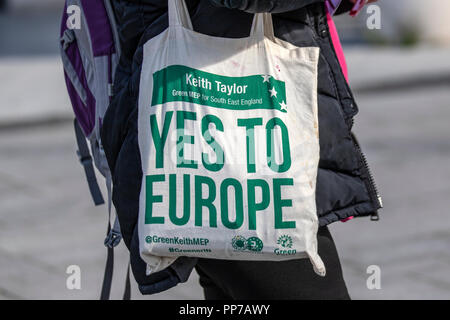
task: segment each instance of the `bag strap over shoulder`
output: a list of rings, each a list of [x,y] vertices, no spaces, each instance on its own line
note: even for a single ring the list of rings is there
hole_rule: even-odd
[[[257,13],[254,17],[251,29],[250,36],[250,37],[254,37],[259,39],[263,39],[266,37],[272,39],[275,37],[274,34],[273,24],[272,19],[272,15],[269,13]]]
[[[174,26],[182,26],[187,29],[193,30],[193,28],[188,9],[184,0],[168,0],[168,5],[169,27]]]
[[[189,30],[193,30],[193,28],[188,9],[186,5],[185,0],[168,0],[168,6],[169,26],[181,26]],[[256,13],[254,17],[250,34],[250,37],[254,37],[258,39],[264,39],[264,37],[270,38],[274,38],[274,31],[273,26],[272,17],[270,13]]]

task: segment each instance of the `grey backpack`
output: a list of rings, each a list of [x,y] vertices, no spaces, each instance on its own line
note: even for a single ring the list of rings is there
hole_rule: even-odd
[[[78,149],[77,154],[84,169],[90,191],[95,205],[104,204],[104,200],[96,178],[94,165],[105,179],[108,195],[108,223],[106,239],[104,243],[108,250],[106,266],[101,295],[101,299],[108,299],[110,292],[113,273],[113,248],[118,245],[121,239],[120,228],[117,216],[111,226],[111,217],[112,207],[111,203],[112,185],[111,173],[104,152],[100,136],[100,130],[105,113],[109,105],[113,90],[114,77],[120,54],[120,49],[113,11],[109,0],[66,0],[61,25],[60,49],[64,70],[65,81],[75,116],[74,127]],[[129,298],[130,292],[129,274],[128,272],[124,298]]]

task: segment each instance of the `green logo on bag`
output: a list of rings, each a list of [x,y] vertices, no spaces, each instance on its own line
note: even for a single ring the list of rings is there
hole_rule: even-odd
[[[294,255],[297,253],[296,249],[292,249],[293,243],[292,237],[288,235],[282,235],[278,238],[277,243],[283,248],[275,248],[273,252],[277,255]]]
[[[257,237],[252,237],[247,240],[247,246],[250,251],[260,252],[263,248],[263,244],[262,240]]]
[[[287,110],[287,104],[285,82],[275,79],[270,75],[255,75],[240,77],[231,77],[209,73],[185,66],[179,65],[172,65],[158,71],[153,74],[153,92],[151,106],[160,105],[169,102],[181,101],[193,103],[211,107],[234,110],[267,109],[278,110],[286,114]]]
[[[262,251],[263,247],[263,243],[261,239],[257,237],[251,237],[247,239],[242,236],[238,235],[232,238],[232,245],[235,250],[242,251],[247,249],[254,252],[258,252]]]
[[[278,244],[285,248],[292,248],[293,242],[292,238],[290,236],[286,235],[282,235],[278,238],[277,243]]]
[[[239,236],[235,236],[232,240],[232,245],[235,250],[245,250],[247,247],[247,241],[244,237],[237,235]]]

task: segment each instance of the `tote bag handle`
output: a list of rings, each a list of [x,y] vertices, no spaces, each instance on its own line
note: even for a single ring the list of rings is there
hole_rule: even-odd
[[[258,40],[262,40],[266,37],[272,39],[275,37],[274,34],[273,24],[272,19],[272,15],[269,13],[258,13],[254,15],[254,17],[250,33],[250,37],[257,38]]]
[[[185,0],[168,0],[168,6],[169,26],[181,26],[187,29],[193,30],[192,23],[190,17],[189,12],[186,5]],[[263,39],[266,37],[273,39],[274,35],[272,17],[270,13],[256,13],[254,17],[251,29],[250,36],[252,38]]]
[[[169,23],[169,27],[177,26],[181,26],[192,31],[193,29],[188,9],[184,0],[168,0],[168,9]]]

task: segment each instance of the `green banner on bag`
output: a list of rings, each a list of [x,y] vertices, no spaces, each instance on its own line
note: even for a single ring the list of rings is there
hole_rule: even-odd
[[[151,107],[169,102],[182,101],[218,108],[236,110],[265,109],[274,109],[283,112],[287,112],[287,107],[285,83],[275,79],[269,75],[256,75],[241,77],[229,77],[206,72],[180,65],[172,65],[158,71],[153,74],[153,93]]]

